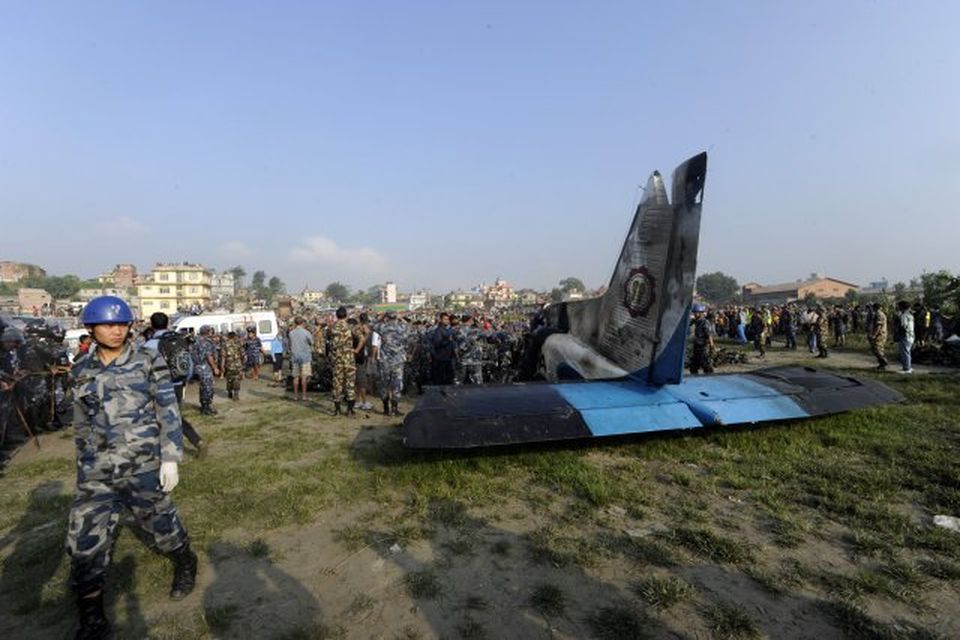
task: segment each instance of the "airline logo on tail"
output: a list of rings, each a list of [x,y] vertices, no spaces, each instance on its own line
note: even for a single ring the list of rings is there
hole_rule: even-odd
[[[646,316],[656,299],[655,288],[655,280],[644,266],[631,270],[625,283],[624,290],[624,305],[632,317]]]

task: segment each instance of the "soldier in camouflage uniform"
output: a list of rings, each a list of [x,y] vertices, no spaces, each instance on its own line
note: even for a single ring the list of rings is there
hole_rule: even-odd
[[[425,325],[421,320],[414,321],[414,329],[412,333],[413,344],[412,355],[412,370],[418,393],[423,394],[423,384],[429,383],[431,374],[430,347],[430,333]]]
[[[378,387],[383,405],[384,415],[402,416],[399,410],[399,401],[403,386],[403,371],[406,358],[406,326],[398,320],[396,312],[390,311],[385,314],[384,322],[377,325],[374,329],[381,335],[381,344],[377,360],[378,366]]]
[[[227,336],[227,339],[222,348],[223,352],[223,368],[228,396],[235,401],[239,401],[240,385],[243,377],[244,361],[244,354],[243,345],[235,331],[230,331]]]
[[[886,370],[887,362],[884,351],[887,338],[887,319],[880,303],[874,303],[873,308],[872,321],[868,335],[871,353],[877,358],[878,363],[877,370],[882,371]]]
[[[828,351],[826,343],[826,339],[829,329],[829,318],[824,306],[818,306],[815,313],[812,330],[816,338],[816,342],[818,350],[817,358],[828,358]]]
[[[339,307],[336,312],[336,321],[329,330],[330,353],[333,363],[333,389],[334,415],[341,415],[341,402],[345,400],[347,407],[347,415],[354,416],[356,369],[356,365],[354,349],[354,331],[346,320],[347,312],[346,307]]]
[[[218,412],[212,407],[214,395],[214,376],[219,376],[219,369],[216,358],[215,346],[210,338],[212,327],[205,325],[200,328],[199,335],[192,348],[192,355],[194,362],[194,371],[199,379],[199,398],[201,414],[214,415]]]
[[[711,353],[714,343],[714,330],[712,324],[704,315],[706,308],[703,304],[695,303],[692,308],[694,316],[693,331],[693,346],[689,369],[691,374],[697,375],[701,369],[705,374],[713,373],[714,369],[711,359]]]
[[[474,384],[483,384],[482,364],[483,360],[482,343],[483,336],[475,324],[474,318],[470,315],[464,315],[457,332],[457,363],[455,385],[462,385],[468,380]]]
[[[165,359],[156,350],[135,347],[128,332],[134,315],[120,298],[105,296],[92,300],[83,311],[82,320],[98,345],[74,364],[72,372],[75,387],[74,422],[77,453],[77,493],[70,509],[66,548],[71,560],[71,586],[77,597],[81,621],[76,639],[109,638],[111,630],[103,610],[103,588],[122,510],[130,511],[139,527],[153,539],[155,546],[174,561],[174,578],[169,597],[179,600],[193,591],[198,559],[190,549],[187,533],[169,494],[178,482],[178,463],[182,461],[182,435],[178,403]]]

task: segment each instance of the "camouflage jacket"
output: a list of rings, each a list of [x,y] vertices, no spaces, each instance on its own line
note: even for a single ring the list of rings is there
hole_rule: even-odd
[[[350,325],[346,319],[338,319],[329,330],[330,336],[330,355],[335,362],[349,363],[355,363],[354,352],[354,332]]]
[[[880,309],[875,315],[873,332],[871,336],[875,341],[882,343],[886,341],[888,332],[887,327],[887,321],[886,314]]]
[[[457,356],[462,364],[473,365],[482,363],[483,358],[482,346],[481,342],[484,336],[476,326],[461,326],[457,331],[456,338],[457,350]]]
[[[380,334],[381,338],[380,354],[379,358],[381,363],[385,366],[393,366],[402,365],[406,359],[406,351],[407,329],[406,325],[398,321],[394,320],[378,324],[374,329]]]
[[[194,361],[194,366],[197,367],[205,366],[210,367],[207,356],[213,357],[215,362],[217,361],[216,356],[216,347],[210,339],[204,336],[198,336],[193,345],[192,344],[191,355]]]
[[[223,347],[223,354],[224,370],[231,372],[241,372],[244,365],[244,352],[243,347],[240,342],[227,339]]]
[[[177,400],[166,362],[157,351],[127,345],[117,359],[105,367],[98,358],[95,349],[77,360],[71,371],[75,388],[74,413],[75,440],[77,451],[78,481],[107,479],[134,475],[158,469],[162,461],[181,462],[183,457],[181,421]]]

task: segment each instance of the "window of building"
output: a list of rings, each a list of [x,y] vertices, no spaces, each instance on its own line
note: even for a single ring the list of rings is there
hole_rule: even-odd
[[[167,301],[161,301],[160,304],[160,308],[163,309],[168,309],[169,307],[169,302]]]
[[[162,294],[169,294],[170,292],[170,287],[160,287],[159,289],[159,293]]]
[[[161,281],[168,281],[169,279],[169,274],[167,273],[162,273],[158,274],[158,279]]]
[[[194,286],[190,286],[192,287],[189,287],[189,292],[192,293],[196,293],[198,289],[198,288]]]

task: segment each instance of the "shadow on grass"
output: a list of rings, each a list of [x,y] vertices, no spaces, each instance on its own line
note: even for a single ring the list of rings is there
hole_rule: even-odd
[[[211,567],[215,574],[215,579],[205,590],[203,596],[203,616],[208,630],[214,638],[233,638],[294,637],[323,638],[330,634],[324,623],[321,605],[314,595],[298,581],[275,564],[266,553],[261,553],[254,544],[248,550],[228,542],[216,542],[207,549]]]
[[[0,541],[0,551],[12,545],[12,550],[3,561],[0,590],[15,614],[34,616],[41,614],[44,619],[49,617],[51,622],[56,622],[56,616],[67,607],[66,593],[62,593],[54,602],[44,602],[44,591],[64,560],[64,542],[66,535],[66,514],[71,497],[62,493],[62,481],[46,481],[32,489],[22,518]]]

